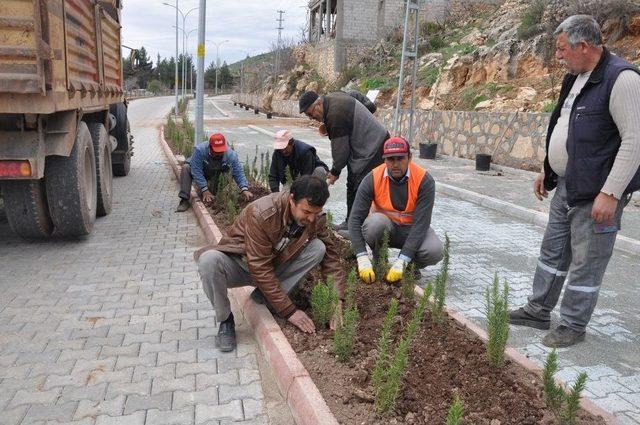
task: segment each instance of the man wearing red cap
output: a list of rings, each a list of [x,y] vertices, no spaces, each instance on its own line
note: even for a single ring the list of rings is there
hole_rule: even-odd
[[[280,184],[290,184],[293,182],[287,180],[287,175],[286,170],[288,166],[293,180],[302,175],[315,175],[320,178],[325,179],[328,172],[328,166],[317,156],[315,148],[301,141],[294,138],[289,130],[281,130],[276,133],[273,146],[274,150],[270,167],[269,176],[269,184],[271,192],[279,192],[280,188]]]
[[[435,196],[435,182],[427,171],[411,161],[410,147],[407,141],[399,136],[387,139],[383,146],[383,164],[377,167],[365,176],[357,191],[348,226],[354,253],[357,259],[359,276],[365,283],[373,283],[376,279],[372,263],[367,252],[365,242],[372,248],[374,259],[377,260],[385,229],[389,232],[389,247],[401,249],[400,254],[385,277],[389,283],[400,281],[407,265],[413,261],[417,270],[427,266],[437,264],[443,257],[443,245],[430,226]]]
[[[213,193],[217,188],[216,183],[209,189],[208,182],[209,178],[216,180],[221,173],[231,171],[233,177],[245,199],[250,202],[254,195],[248,190],[249,184],[237,155],[233,149],[229,149],[225,137],[218,132],[210,136],[209,142],[202,142],[196,146],[191,157],[187,159],[182,168],[179,196],[181,199],[176,211],[183,212],[189,208],[189,204],[192,181],[195,180],[197,188],[204,202],[210,204],[213,200]]]

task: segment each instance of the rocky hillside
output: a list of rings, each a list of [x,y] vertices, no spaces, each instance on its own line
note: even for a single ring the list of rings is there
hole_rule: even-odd
[[[549,111],[553,107],[564,72],[555,61],[553,31],[564,18],[575,13],[593,14],[602,26],[607,46],[616,53],[633,62],[640,63],[640,4],[630,0],[507,0],[498,5],[489,5],[460,1],[442,24],[421,23],[417,87],[417,106],[424,109],[486,110],[497,111]],[[370,49],[357,66],[346,70],[341,80],[328,85],[304,60],[304,45],[296,52],[299,65],[281,79],[269,93],[276,99],[297,98],[302,91],[310,89],[330,91],[349,86],[365,92],[370,89],[381,89],[378,105],[392,107],[395,103],[402,35],[400,29]],[[405,79],[405,99],[409,99],[411,83],[410,76]]]

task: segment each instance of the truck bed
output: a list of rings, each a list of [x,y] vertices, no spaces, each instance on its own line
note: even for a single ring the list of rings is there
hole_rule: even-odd
[[[122,64],[120,42],[120,0],[0,0],[0,113],[52,113],[65,110],[80,109],[87,111],[98,110],[122,101]]]

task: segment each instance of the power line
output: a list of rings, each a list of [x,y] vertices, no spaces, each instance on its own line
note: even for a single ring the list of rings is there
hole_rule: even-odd
[[[278,19],[276,20],[279,24],[277,28],[278,32],[278,38],[276,50],[275,72],[276,80],[279,73],[279,62],[280,58],[281,38],[281,33],[284,28],[283,25],[284,20],[283,15],[286,12],[282,10],[276,10],[279,15]]]

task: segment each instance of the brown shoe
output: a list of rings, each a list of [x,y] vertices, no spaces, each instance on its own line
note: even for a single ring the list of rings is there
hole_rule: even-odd
[[[179,204],[176,209],[176,212],[183,212],[187,211],[190,207],[190,203],[189,200],[183,199],[182,198]]]
[[[571,346],[579,342],[584,341],[586,332],[584,331],[576,331],[564,325],[559,325],[557,328],[550,332],[543,338],[542,342],[545,346],[553,348],[563,348]]]

